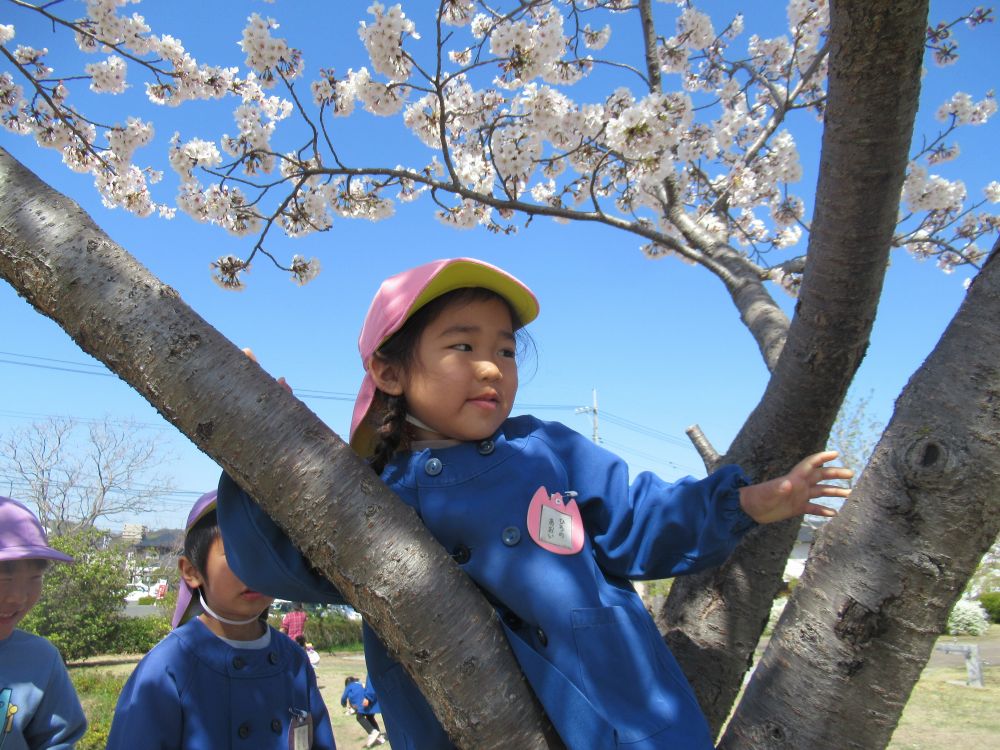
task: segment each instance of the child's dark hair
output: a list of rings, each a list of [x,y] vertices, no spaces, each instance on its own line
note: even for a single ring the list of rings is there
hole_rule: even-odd
[[[360,682],[359,678],[355,676],[347,676],[345,679],[345,687],[350,684],[354,682]]]
[[[305,649],[307,642],[305,637],[303,634],[299,634],[294,639],[297,644]]]
[[[518,355],[531,346],[530,336],[525,332],[520,317],[506,298],[491,290],[480,287],[469,287],[453,290],[432,300],[415,312],[398,331],[389,338],[374,355],[403,369],[410,369],[414,364],[418,342],[425,329],[449,306],[496,300],[503,302],[508,309],[518,344]],[[372,413],[376,422],[376,442],[370,464],[379,475],[396,451],[408,447],[410,438],[406,417],[408,412],[405,395],[393,396],[377,389]]]
[[[216,511],[213,509],[200,518],[187,532],[184,539],[183,554],[204,578],[205,568],[211,546],[220,535]]]

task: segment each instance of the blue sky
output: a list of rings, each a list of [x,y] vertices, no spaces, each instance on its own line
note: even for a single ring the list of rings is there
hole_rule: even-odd
[[[637,471],[650,469],[668,478],[704,473],[683,432],[697,422],[720,451],[726,447],[760,397],[768,375],[722,284],[705,271],[671,259],[645,260],[636,239],[599,226],[563,226],[539,219],[513,237],[499,237],[477,230],[460,232],[440,225],[428,200],[398,206],[395,218],[376,224],[339,218],[330,232],[299,240],[274,237],[269,246],[287,258],[293,253],[320,257],[324,272],[302,289],[262,259],[253,266],[245,292],[224,292],[210,280],[209,262],[228,252],[244,256],[252,243],[179,215],[175,220],[140,219],[102,207],[87,177],[69,173],[54,153],[40,151],[32,141],[1,131],[0,144],[54,186],[79,202],[99,224],[235,344],[253,347],[263,367],[287,378],[309,407],[341,435],[346,435],[355,391],[362,376],[355,340],[372,294],[385,276],[438,257],[470,255],[498,264],[523,279],[541,299],[542,315],[530,328],[538,353],[523,373],[516,412],[531,412],[591,434],[590,416],[573,410],[590,404],[592,388],[598,390],[601,438]],[[4,281],[0,284],[0,435],[49,416],[132,418],[146,425],[174,457],[168,468],[178,489],[158,511],[138,519],[151,526],[180,526],[194,497],[215,485],[218,469],[125,384],[81,351],[59,327],[30,308]],[[900,252],[893,256],[871,346],[851,392],[871,396],[871,415],[885,422],[904,383],[931,350],[964,296],[962,271],[949,276]],[[319,67],[356,68],[368,62],[354,29],[370,3],[346,0],[335,19],[296,9],[316,3],[226,4],[221,16],[193,31],[183,19],[207,7],[203,2],[146,3],[137,7],[158,31],[179,35],[199,60],[241,64],[236,44],[246,15],[255,10],[278,18],[290,40],[305,48],[308,82]],[[998,40],[996,24],[961,36],[963,57],[951,70],[929,70],[918,132],[937,132],[932,112],[958,87],[979,100],[995,82],[987,56]],[[390,123],[361,113],[354,122],[336,121],[337,133],[365,163],[388,162],[422,147]],[[156,111],[157,139],[147,158],[156,160],[174,129],[208,138],[232,130],[226,103]],[[973,193],[997,175],[990,157],[1000,134],[995,121],[962,135],[963,157],[947,167],[948,177],[962,176]],[[800,191],[808,201],[818,156],[818,128],[806,121],[797,133],[806,173]],[[26,25],[5,5],[0,20],[18,26],[18,42],[57,49],[44,27]],[[760,22],[748,16],[746,32],[775,33],[784,16],[770,7]],[[135,96],[126,102],[101,98],[101,105],[122,113],[134,111]],[[735,7],[733,3],[705,3],[712,16]],[[223,45],[207,36],[211,28],[225,29]],[[794,300],[776,292],[790,313]],[[0,493],[9,494],[9,482],[0,476]],[[173,191],[165,186],[158,198],[168,200]],[[124,516],[104,525],[119,529]],[[432,30],[424,25],[424,44],[429,43]]]

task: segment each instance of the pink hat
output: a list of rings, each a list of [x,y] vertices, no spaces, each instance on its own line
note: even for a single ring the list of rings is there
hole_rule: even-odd
[[[177,627],[192,616],[194,607],[198,603],[198,599],[194,596],[194,592],[188,585],[182,576],[179,585],[177,600],[172,620],[172,628]],[[217,490],[213,490],[200,496],[189,513],[185,528],[185,535],[205,516],[216,509]]]
[[[376,387],[368,369],[372,356],[419,309],[436,298],[456,289],[478,287],[496,292],[512,306],[523,326],[537,318],[539,310],[538,301],[528,287],[511,275],[493,265],[470,258],[454,258],[434,261],[403,272],[387,279],[382,283],[370,306],[359,339],[359,350],[366,373],[356,400],[350,431],[350,444],[359,455],[366,457],[372,455],[374,448],[374,430],[367,420],[375,395]]]
[[[0,497],[0,561],[11,561],[27,559],[46,559],[67,562],[74,562],[72,557],[49,546],[45,532],[35,515],[25,505],[6,497]]]

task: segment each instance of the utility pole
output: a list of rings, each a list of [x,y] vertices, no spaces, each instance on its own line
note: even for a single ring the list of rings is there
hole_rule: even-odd
[[[598,427],[598,415],[597,392],[595,387],[592,391],[592,406],[586,407],[579,407],[575,409],[575,413],[579,414],[590,413],[592,416],[592,441],[597,445],[600,441]]]

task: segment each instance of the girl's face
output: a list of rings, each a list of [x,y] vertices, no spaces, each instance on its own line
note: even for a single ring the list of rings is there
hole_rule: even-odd
[[[37,602],[40,597],[46,565],[41,560],[21,560],[0,562],[0,641],[8,638],[19,623]]]
[[[222,618],[239,621],[250,619],[261,613],[272,603],[273,599],[250,589],[234,574],[227,562],[221,537],[216,537],[209,548],[203,576],[184,556],[180,560],[181,573],[191,588],[200,587],[202,595],[210,608]],[[236,633],[233,629],[242,626],[229,626],[212,618],[203,616],[203,620],[211,630],[227,637],[245,635],[252,638],[261,635],[258,623],[249,623],[245,633]]]
[[[515,337],[510,313],[506,304],[497,298],[447,306],[423,331],[417,345],[413,367],[405,371],[376,357],[372,362],[372,375],[380,389],[391,395],[405,394],[409,412],[432,429],[416,428],[415,438],[421,440],[449,438],[465,441],[477,441],[492,436],[511,412],[518,385],[518,373],[515,358]]]

